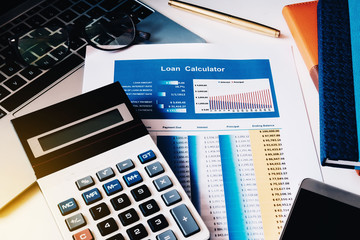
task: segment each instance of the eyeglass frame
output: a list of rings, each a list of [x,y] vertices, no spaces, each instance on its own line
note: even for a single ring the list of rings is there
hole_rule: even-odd
[[[30,63],[27,63],[22,56],[19,51],[19,37],[25,35],[34,30],[49,27],[55,27],[62,28],[66,30],[67,38],[66,42],[63,43],[68,47],[63,58],[51,66],[46,68],[34,65],[41,69],[49,69],[53,67],[64,60],[68,56],[71,51],[71,41],[76,38],[81,38],[85,40],[87,44],[97,49],[104,51],[116,51],[123,50],[132,46],[139,37],[145,40],[149,40],[151,35],[150,33],[142,31],[137,30],[136,25],[133,19],[136,17],[132,14],[128,14],[124,12],[118,12],[118,14],[122,14],[127,17],[128,17],[131,23],[132,27],[134,31],[134,36],[130,43],[124,46],[115,49],[103,48],[91,41],[90,37],[85,33],[85,29],[88,23],[84,23],[76,25],[76,24],[67,24],[62,25],[50,24],[46,24],[42,26],[38,26],[31,29],[15,35],[9,38],[8,37],[8,42],[11,49],[16,54],[16,59],[20,61],[23,65],[30,66],[28,65],[35,66]],[[90,19],[98,21],[105,17],[102,16],[98,18],[92,18]],[[73,30],[81,29],[80,30],[79,34],[73,34]]]

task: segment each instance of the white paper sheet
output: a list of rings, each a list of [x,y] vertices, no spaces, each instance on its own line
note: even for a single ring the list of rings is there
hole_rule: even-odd
[[[117,53],[99,51],[88,47],[86,55],[83,91],[88,91],[119,80],[150,133],[200,213],[211,232],[211,239],[278,239],[301,180],[308,177],[323,180],[311,133],[299,83],[292,56],[291,47],[282,45],[260,45],[171,44],[167,45],[138,45]]]

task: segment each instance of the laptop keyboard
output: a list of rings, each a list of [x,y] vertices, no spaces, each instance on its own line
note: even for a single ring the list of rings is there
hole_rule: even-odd
[[[45,89],[83,65],[85,54],[86,41],[79,38],[71,41],[70,46],[70,54],[61,62],[48,70],[44,70],[31,66],[23,66],[15,60],[8,44],[8,40],[10,37],[38,26],[51,23],[60,25],[79,24],[87,22],[92,18],[104,16],[110,19],[115,16],[120,11],[136,16],[135,24],[149,16],[153,11],[141,4],[133,0],[63,0],[53,1],[48,0],[39,4],[10,22],[0,27],[0,119],[10,113]]]

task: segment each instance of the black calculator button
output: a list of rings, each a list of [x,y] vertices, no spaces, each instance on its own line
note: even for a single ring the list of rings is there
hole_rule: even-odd
[[[139,240],[144,238],[148,236],[148,234],[144,226],[145,225],[139,224],[131,228],[126,231],[128,235],[131,240]]]
[[[132,208],[118,215],[120,220],[124,226],[130,225],[131,224],[139,220],[139,217],[136,211]]]
[[[110,201],[112,205],[116,211],[120,210],[126,207],[131,205],[131,203],[129,197],[125,194],[123,194],[119,196],[111,199]]]
[[[95,206],[89,209],[90,212],[94,220],[97,220],[106,216],[110,214],[110,210],[109,209],[105,203],[101,203],[101,204]]]
[[[119,229],[118,225],[117,225],[115,220],[112,218],[110,218],[97,224],[97,226],[99,230],[101,235],[104,236],[108,235],[109,234],[114,232]]]
[[[64,216],[73,212],[79,209],[79,208],[74,198],[71,198],[58,204],[58,206],[62,215]]]
[[[152,218],[147,221],[152,231],[155,232],[159,231],[169,226],[169,225],[164,215],[161,214],[157,216],[153,218]]]
[[[104,181],[110,178],[115,176],[115,174],[111,167],[107,168],[97,172],[96,174],[98,178],[100,181]]]
[[[161,162],[157,162],[153,163],[145,167],[145,169],[150,177],[153,177],[158,175],[164,172],[164,170],[161,164],[159,163]]]
[[[125,240],[125,239],[121,233],[120,233],[118,234],[117,234],[105,240]]]
[[[73,231],[82,227],[86,225],[86,222],[82,214],[80,213],[79,213],[75,215],[66,219],[65,220],[66,224],[70,231]]]
[[[200,229],[195,220],[188,209],[185,204],[182,204],[170,210],[171,213],[182,232],[185,237],[188,237],[200,231]]]
[[[122,187],[119,181],[120,180],[114,179],[116,180],[113,180],[103,185],[103,187],[105,191],[108,196],[112,195],[122,190]]]
[[[156,187],[158,191],[162,191],[166,189],[171,187],[173,185],[169,177],[168,176],[165,176],[161,177],[153,181],[153,182]]]
[[[178,202],[182,199],[177,190],[173,189],[175,190],[172,190],[162,195],[162,198],[167,206],[169,206]]]
[[[101,194],[97,188],[95,188],[93,189],[88,191],[82,194],[82,196],[86,204],[89,205],[102,199],[102,198]]]
[[[134,171],[128,174],[123,177],[128,187],[130,187],[139,183],[143,181],[143,180],[139,172],[138,171]]]
[[[151,196],[151,193],[149,189],[146,185],[143,185],[139,187],[132,190],[131,191],[132,194],[135,200],[136,201],[140,201],[146,198]]]
[[[177,239],[172,230],[168,230],[160,234],[155,238],[158,240],[177,240]]]
[[[76,185],[80,191],[81,190],[82,190],[87,188],[95,184],[94,183],[94,182],[92,177],[90,176],[86,176],[88,177],[85,177],[76,181]]]
[[[143,164],[153,160],[157,158],[156,157],[155,153],[151,150],[147,151],[143,153],[138,155],[138,157],[141,162],[142,164],[143,162]]]
[[[158,205],[154,199],[152,199],[139,205],[139,207],[144,216],[148,216],[157,212],[161,210],[160,209]]]
[[[135,167],[135,166],[132,161],[131,159],[126,159],[128,160],[125,160],[121,162],[116,165],[120,173],[126,172],[127,171]]]

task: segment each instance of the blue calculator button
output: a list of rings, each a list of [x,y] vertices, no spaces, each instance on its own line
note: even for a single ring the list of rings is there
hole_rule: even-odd
[[[122,190],[122,187],[119,181],[119,180],[116,179],[114,180],[103,185],[103,186],[105,190],[107,195],[109,196],[118,192]]]
[[[64,216],[75,211],[79,209],[79,208],[74,198],[71,198],[58,204],[58,206],[60,210],[62,215]]]
[[[141,182],[142,182],[142,178],[139,172],[138,171],[134,171],[124,176],[124,179],[126,183],[129,187]]]
[[[88,191],[82,194],[84,200],[87,205],[91,204],[97,201],[102,199],[102,197],[98,189],[96,188],[93,189]]]
[[[151,150],[148,151],[143,153],[139,155],[138,156],[138,157],[141,162],[141,163],[145,163],[150,161],[156,159],[156,157],[155,153]]]

